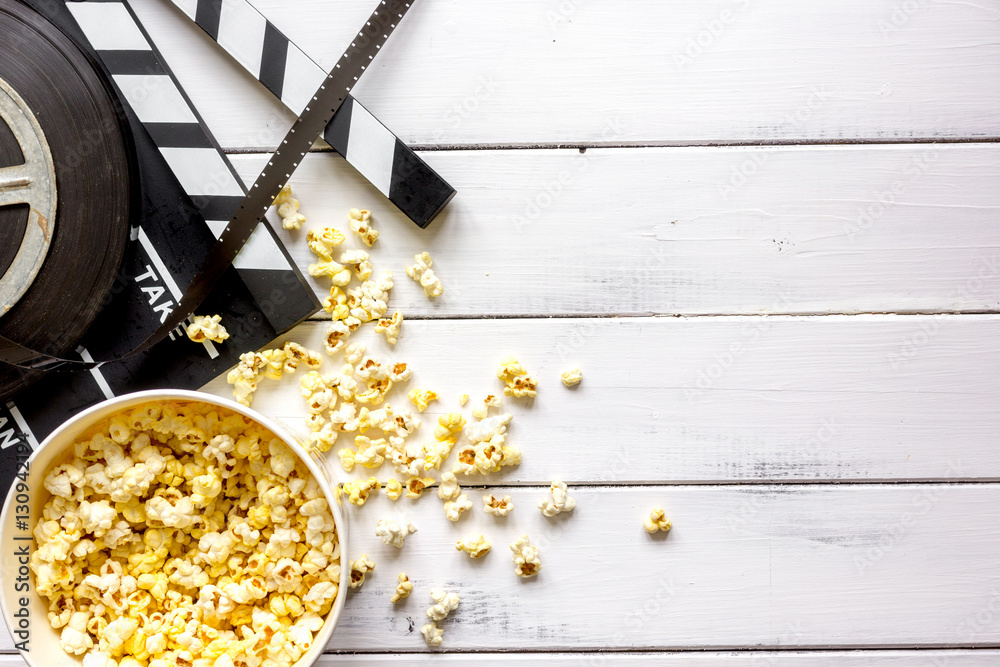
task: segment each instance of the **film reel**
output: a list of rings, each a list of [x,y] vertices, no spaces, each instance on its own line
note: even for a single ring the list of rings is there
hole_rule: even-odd
[[[55,26],[21,2],[0,0],[0,334],[25,346],[56,355],[71,354],[104,303],[125,252],[131,214],[136,207],[133,149],[123,113],[111,86],[87,56]],[[5,366],[0,369],[0,395],[8,395],[41,374]]]

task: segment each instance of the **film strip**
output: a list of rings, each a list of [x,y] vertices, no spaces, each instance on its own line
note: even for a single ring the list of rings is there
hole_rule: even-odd
[[[262,219],[272,199],[346,99],[350,87],[360,77],[411,4],[395,0],[383,1],[317,92],[255,184],[245,188],[125,3],[115,0],[80,3],[45,12],[48,18],[82,44],[91,40],[92,54],[100,59],[123,100],[138,159],[136,170],[141,184],[141,208],[119,276],[124,284],[109,297],[111,301],[74,351],[88,371],[48,376],[0,405],[0,444],[4,453],[14,440],[33,446],[73,413],[117,393],[157,387],[198,387],[234,364],[239,351],[258,348],[316,310],[315,296]],[[146,331],[182,323],[183,315],[203,298],[205,312],[224,313],[224,321],[237,324],[225,346],[196,346],[185,339],[181,327],[156,344],[140,343],[138,350],[108,363],[99,361],[129,345],[129,336],[113,335],[123,322],[144,324],[133,328],[131,339],[142,338]],[[287,293],[298,289],[304,296],[298,309],[288,307]],[[0,454],[0,473],[9,478],[15,468]],[[211,188],[205,189],[206,164],[209,168]],[[255,281],[255,271],[268,277]]]
[[[248,192],[233,166],[157,51],[135,15],[125,2],[67,2],[66,6],[110,75],[120,96],[132,109],[196,209],[218,240]],[[269,223],[260,222],[233,263],[246,285],[260,302],[272,297],[274,283],[293,284],[289,277],[274,272],[299,272]],[[278,332],[287,329],[300,319],[296,314],[311,307],[313,312],[319,305],[310,291],[295,290],[289,297],[299,301],[275,312],[271,323]],[[183,292],[169,277],[171,293],[179,304]]]
[[[360,103],[348,94],[339,111],[323,131],[323,138],[371,183],[418,226],[426,227],[455,195],[455,190]],[[280,31],[246,0],[171,0],[180,10],[200,27],[225,51],[297,115],[302,113],[313,93],[326,77],[326,72]]]

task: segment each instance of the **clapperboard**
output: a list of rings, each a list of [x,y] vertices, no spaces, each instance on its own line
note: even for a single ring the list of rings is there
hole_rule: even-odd
[[[109,301],[76,350],[83,361],[121,357],[149,336],[170,314],[248,190],[126,2],[98,1],[58,3],[28,2],[96,58],[123,103],[136,147],[143,211],[131,228],[131,241]],[[78,372],[52,373],[0,405],[0,471],[7,485],[15,474],[17,445],[35,446],[63,422],[85,408],[119,394],[154,388],[199,388],[237,363],[240,352],[262,347],[318,310],[319,304],[311,288],[268,223],[262,221],[197,311],[221,315],[231,337],[222,345],[191,343],[181,327],[149,350]],[[453,196],[455,190],[350,96],[323,132],[326,140],[415,223],[425,227]],[[244,0],[172,1],[296,114],[301,112],[327,74]]]

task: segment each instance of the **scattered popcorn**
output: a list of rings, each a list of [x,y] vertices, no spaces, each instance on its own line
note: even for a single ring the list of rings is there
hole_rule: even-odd
[[[315,254],[322,260],[327,261],[333,261],[332,249],[342,244],[345,240],[345,236],[335,228],[329,226],[321,229],[312,229],[307,232],[307,244],[310,249]]]
[[[403,321],[403,315],[399,312],[395,312],[391,318],[384,318],[377,321],[375,328],[375,333],[383,333],[387,341],[391,346],[397,343]]]
[[[408,535],[413,533],[417,530],[413,524],[407,520],[402,521],[381,519],[377,522],[375,534],[384,544],[393,546],[400,550],[403,547],[405,539]]]
[[[292,192],[290,184],[286,184],[275,199],[272,205],[277,207],[278,211],[278,215],[282,218],[282,228],[288,230],[298,230],[306,220],[305,216],[299,213],[300,201],[292,197]]]
[[[342,348],[344,347],[350,334],[350,330],[348,326],[341,321],[334,321],[327,330],[326,336],[324,340],[324,348],[328,355],[332,356]]]
[[[74,444],[71,460],[51,469],[42,485],[52,493],[33,531],[37,547],[29,560],[37,590],[49,603],[48,622],[59,631],[59,645],[69,654],[81,656],[84,667],[264,667],[290,667],[306,653],[338,596],[341,573],[340,545],[327,499],[303,462],[275,436],[243,416],[214,406],[184,401],[144,404],[121,412]],[[284,371],[287,358],[264,357]],[[303,360],[294,349],[290,359]]]
[[[457,434],[465,427],[466,423],[464,416],[459,413],[453,412],[440,416],[438,420],[438,425],[435,429],[434,434],[436,440],[453,444],[457,441]]]
[[[223,343],[229,336],[228,332],[221,324],[221,315],[213,315],[211,316],[193,316],[193,322],[187,327],[187,335],[190,340],[197,343],[202,343],[208,340],[217,343]]]
[[[582,379],[582,371],[578,367],[570,370],[566,371],[561,374],[561,382],[567,387],[572,387],[578,385]]]
[[[472,508],[472,503],[468,498],[467,494],[462,493],[457,499],[444,502],[444,508],[446,516],[450,521],[454,522],[458,521],[462,513]]]
[[[497,377],[505,382],[504,395],[511,396],[516,398],[536,396],[537,381],[532,378],[514,356],[508,356],[501,361],[501,366],[497,373]]]
[[[227,383],[234,385],[234,396],[241,405],[249,406],[261,376],[279,380],[284,372],[294,373],[303,362],[310,369],[318,369],[323,361],[319,354],[293,342],[288,342],[281,348],[265,350],[259,353],[247,352],[240,356],[240,363],[227,375]]]
[[[487,494],[483,496],[484,507],[484,511],[488,514],[499,517],[505,517],[513,510],[514,506],[509,495],[498,498],[492,494]]]
[[[385,489],[385,494],[390,500],[395,501],[399,499],[403,492],[403,485],[398,480],[391,478],[386,482]]]
[[[376,478],[372,477],[366,480],[360,479],[353,480],[344,484],[343,489],[348,496],[349,502],[356,506],[363,506],[372,493],[377,494],[379,489],[380,483]]]
[[[553,499],[544,498],[538,501],[538,507],[546,517],[551,517],[563,512],[568,512],[573,510],[576,505],[576,500],[569,496],[566,484],[558,480],[554,480],[549,488]]]
[[[438,394],[430,390],[423,390],[414,388],[407,395],[409,399],[417,408],[420,413],[424,412],[430,403],[438,399]]]
[[[464,407],[468,402],[469,400],[469,395],[467,394],[462,394],[459,399],[460,406]]]
[[[649,516],[644,521],[644,528],[648,533],[653,534],[659,531],[668,532],[672,529],[672,524],[670,520],[666,518],[664,509],[661,507],[654,507],[650,512]]]
[[[350,582],[348,586],[352,589],[358,589],[364,584],[367,574],[371,572],[375,569],[375,563],[369,560],[367,554],[362,554],[359,558],[351,562]]]
[[[390,599],[393,604],[397,603],[401,600],[409,596],[413,589],[413,584],[405,573],[400,573],[398,576],[398,584],[393,594]]]
[[[365,244],[369,247],[373,245],[379,236],[379,232],[373,229],[369,224],[370,220],[371,212],[366,210],[351,209],[349,213],[349,221],[352,231],[360,237]]]
[[[541,563],[539,559],[538,549],[531,545],[527,535],[522,535],[510,546],[513,556],[512,558],[515,565],[515,573],[518,577],[527,578],[537,575],[541,568]]]
[[[370,256],[366,251],[360,250],[348,250],[341,254],[339,262],[353,270],[358,279],[364,281],[369,279],[373,271],[373,267],[370,261]]]
[[[438,497],[443,500],[448,501],[457,499],[461,493],[461,489],[454,474],[449,472],[442,472],[440,483],[437,492]]]
[[[432,589],[430,593],[432,599],[434,603],[426,612],[427,617],[435,622],[445,620],[449,614],[457,609],[460,603],[460,599],[457,593],[451,592],[446,592],[440,589]]]
[[[317,277],[329,277],[334,286],[341,287],[348,285],[351,280],[351,273],[349,269],[340,263],[330,260],[328,261],[322,261],[308,265],[307,270],[310,276]],[[331,290],[331,298],[336,299],[336,293]]]
[[[335,321],[345,321],[349,318],[350,310],[347,304],[347,295],[339,285],[333,285],[330,291],[330,295],[323,300],[322,305],[324,311],[331,314],[331,319]],[[351,330],[350,325],[347,330]]]
[[[414,256],[416,264],[405,267],[408,276],[415,281],[419,283],[424,290],[426,296],[430,298],[440,296],[443,292],[443,285],[432,269],[433,261],[429,253],[425,252]]]
[[[491,549],[491,545],[482,534],[475,534],[467,538],[461,539],[456,542],[456,549],[465,552],[472,558],[477,559],[486,555]]]
[[[443,630],[437,626],[433,621],[420,627],[420,631],[427,645],[430,647],[441,646],[443,639]]]
[[[366,351],[366,345],[363,343],[354,343],[347,346],[344,351],[344,358],[347,364],[355,365],[361,361]]]
[[[485,398],[483,405],[473,408],[472,412],[474,417],[481,420],[486,419],[489,413],[489,408],[496,408],[498,409],[502,407],[502,399],[501,397],[491,394]]]
[[[435,480],[432,478],[424,478],[414,477],[406,481],[405,485],[406,491],[406,496],[409,498],[419,498],[427,487],[433,484]]]

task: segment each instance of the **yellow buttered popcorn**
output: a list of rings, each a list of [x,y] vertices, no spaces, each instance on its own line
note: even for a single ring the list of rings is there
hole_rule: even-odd
[[[653,534],[660,531],[665,532],[669,532],[672,527],[671,521],[665,515],[665,510],[661,507],[657,506],[650,511],[649,516],[644,521],[644,528],[647,533]]]
[[[398,584],[390,599],[393,604],[397,603],[401,600],[409,596],[413,589],[413,585],[406,574],[401,572],[398,576]]]
[[[454,522],[458,521],[462,514],[471,508],[472,504],[467,495],[463,493],[453,500],[445,501],[444,508],[446,516],[450,521]]]
[[[403,314],[397,311],[389,318],[383,318],[378,320],[375,327],[375,333],[383,333],[389,345],[396,345],[400,333],[403,320]]]
[[[43,484],[51,494],[33,531],[37,547],[30,560],[39,593],[49,601],[48,621],[60,632],[60,646],[70,654],[83,656],[85,666],[112,667],[202,667],[259,665],[264,654],[275,667],[289,667],[307,651],[337,597],[341,568],[339,540],[327,500],[304,464],[278,438],[245,417],[214,406],[183,402],[144,405],[115,416],[73,447],[73,460],[50,469]],[[286,373],[288,364],[309,363],[308,355],[291,347],[281,355],[263,357]],[[260,637],[272,637],[263,654],[257,641]]]
[[[515,565],[515,573],[518,577],[525,578],[529,578],[537,575],[541,569],[541,564],[537,547],[531,545],[527,535],[522,535],[509,546],[513,554],[512,558]]]
[[[211,341],[215,343],[223,343],[229,336],[228,332],[222,324],[220,315],[214,315],[210,316],[193,316],[193,322],[188,326],[186,331],[188,338],[194,342],[201,343],[207,341]]]
[[[369,279],[373,271],[373,267],[370,261],[370,254],[363,250],[348,250],[340,255],[339,262],[352,270],[359,280],[365,281]]]
[[[351,562],[350,582],[349,587],[353,589],[361,587],[364,583],[366,579],[366,575],[375,569],[375,563],[368,558],[367,554],[362,554],[359,558]]]
[[[332,249],[342,244],[345,240],[344,234],[331,226],[319,229],[312,229],[307,232],[307,244],[311,251],[324,261],[333,261]]]
[[[491,550],[491,543],[481,534],[474,534],[466,538],[461,539],[456,542],[456,550],[467,553],[471,558],[476,559],[483,557]]]
[[[379,232],[373,229],[370,224],[371,212],[367,210],[351,209],[348,214],[349,222],[352,231],[361,238],[365,245],[369,247],[373,246],[379,235]]]
[[[510,496],[506,495],[500,498],[493,494],[486,494],[483,496],[484,510],[487,514],[498,517],[506,517],[513,509],[513,504]]]
[[[390,478],[385,485],[385,494],[390,500],[395,501],[399,499],[403,493],[403,484],[394,478]]]
[[[407,395],[409,399],[421,413],[425,411],[430,403],[438,399],[438,394],[435,392],[430,390],[416,389],[417,388],[410,390]]]
[[[360,479],[350,481],[343,485],[344,491],[347,494],[349,502],[354,505],[359,506],[363,506],[371,494],[377,494],[380,487],[379,481],[375,477],[371,477],[366,480]]]
[[[580,384],[582,380],[582,371],[578,367],[570,370],[566,371],[561,374],[561,382],[567,387],[573,387]]]
[[[536,397],[537,381],[529,375],[522,364],[513,356],[507,356],[501,362],[501,366],[497,373],[497,378],[505,382],[504,395],[517,398],[528,397]]]
[[[292,196],[292,192],[290,184],[286,184],[281,190],[271,205],[277,207],[278,214],[282,219],[282,228],[288,230],[298,230],[306,220],[305,216],[299,213],[300,202]]]
[[[415,477],[408,479],[405,485],[407,498],[418,498],[422,495],[426,488],[433,484],[435,480],[432,478],[424,478]]]

